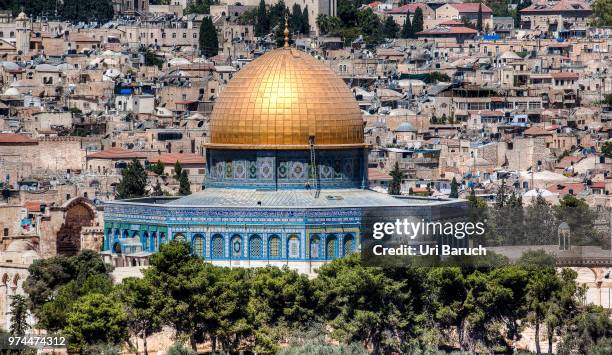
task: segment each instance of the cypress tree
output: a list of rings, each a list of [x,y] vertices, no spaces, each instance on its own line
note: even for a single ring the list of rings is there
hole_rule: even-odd
[[[404,177],[404,173],[400,170],[398,162],[396,160],[394,167],[390,173],[392,180],[388,188],[388,193],[391,195],[400,195],[401,193],[401,184],[402,180]]]
[[[213,23],[211,17],[205,17],[202,22],[199,33],[199,43],[200,51],[204,56],[209,58],[214,56],[218,54],[219,44],[216,30]]]
[[[255,36],[260,37],[264,36],[269,33],[270,25],[269,18],[266,9],[265,2],[264,0],[260,0],[258,9],[256,22],[255,29]]]
[[[175,178],[178,179],[180,178],[182,172],[182,168],[180,162],[177,160],[174,165],[174,170]]]
[[[19,295],[15,295],[10,297],[11,301],[10,306],[11,311],[10,326],[10,333],[15,336],[23,335],[27,332],[30,327],[27,322],[28,312],[28,308],[25,296]]]
[[[482,5],[480,2],[479,4],[477,17],[477,21],[476,28],[479,32],[482,32],[483,28],[483,20]]]
[[[413,37],[412,25],[409,16],[407,16],[401,31],[401,38],[408,39]]]
[[[190,186],[189,178],[188,180],[187,171],[183,170],[180,175],[179,182],[180,183],[179,190],[179,195],[183,195],[183,196],[192,194],[191,193]]]
[[[145,170],[141,164],[137,159],[133,159],[126,168],[122,170],[122,179],[117,186],[117,192],[116,199],[123,199],[141,197],[145,195],[145,191],[147,180],[147,175]]]
[[[449,195],[449,198],[458,198],[459,196],[458,189],[458,185],[457,181],[455,177],[454,176],[451,182],[451,191]]]
[[[419,32],[423,31],[423,25],[424,21],[423,17],[423,13],[422,8],[418,7],[416,8],[412,23],[412,32],[413,38],[416,38],[416,33]]]
[[[385,38],[396,38],[399,30],[399,27],[395,21],[394,21],[392,16],[388,16],[386,20],[385,21],[383,30]]]
[[[302,15],[302,33],[308,35],[310,32],[309,16],[308,11],[308,5],[306,5],[303,10]]]

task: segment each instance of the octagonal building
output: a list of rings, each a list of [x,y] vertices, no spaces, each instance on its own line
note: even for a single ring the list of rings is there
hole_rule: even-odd
[[[464,203],[453,200],[389,196],[368,189],[367,164],[368,147],[363,140],[364,122],[357,103],[348,87],[329,68],[306,53],[288,47],[274,50],[258,58],[237,73],[224,89],[214,106],[210,126],[210,143],[206,144],[207,175],[201,192],[179,198],[156,197],[106,202],[105,207],[105,236],[103,246],[103,257],[117,266],[146,265],[148,256],[159,250],[160,245],[174,239],[189,241],[193,253],[215,264],[228,266],[255,267],[268,265],[287,266],[310,275],[324,263],[360,250],[360,240],[373,220],[411,217],[417,220],[434,218]]]

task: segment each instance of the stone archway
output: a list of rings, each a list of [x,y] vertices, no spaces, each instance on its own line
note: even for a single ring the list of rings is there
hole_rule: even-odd
[[[93,225],[95,216],[95,210],[92,204],[87,199],[80,197],[68,201],[63,207],[65,215],[64,222],[57,234],[56,246],[58,255],[71,256],[76,255],[79,251],[81,247],[80,238],[82,227],[88,227]]]

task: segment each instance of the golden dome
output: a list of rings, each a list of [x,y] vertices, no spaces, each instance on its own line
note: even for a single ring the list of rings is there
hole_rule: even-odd
[[[210,142],[207,147],[247,149],[303,149],[309,147],[309,136],[315,136],[315,143],[318,148],[343,148],[364,146],[363,133],[363,119],[357,103],[346,84],[327,67],[309,55],[296,49],[282,48],[270,52],[255,60],[237,73],[225,88],[214,106],[210,127]]]

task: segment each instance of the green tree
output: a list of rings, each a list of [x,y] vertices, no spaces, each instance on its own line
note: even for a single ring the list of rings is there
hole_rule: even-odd
[[[309,35],[310,33],[310,27],[309,18],[308,5],[306,5],[303,10],[302,15],[302,27],[300,32],[306,35]]]
[[[543,198],[541,194],[538,194],[534,201],[526,208],[525,219],[525,244],[530,245],[545,245],[557,243],[557,232],[558,224],[553,210],[549,203]]]
[[[255,26],[255,35],[258,37],[262,37],[269,33],[270,28],[270,24],[266,8],[265,1],[261,0],[260,1],[257,11],[257,16]]]
[[[163,175],[164,173],[164,165],[158,159],[157,163],[151,164],[148,166],[148,170],[158,175]]]
[[[180,183],[179,190],[179,195],[185,196],[186,195],[191,195],[190,184],[186,170],[182,170],[179,180],[179,185]]]
[[[10,310],[11,314],[10,319],[10,333],[13,335],[23,335],[27,332],[30,327],[27,321],[28,313],[27,302],[25,297],[21,295],[14,295],[10,297]]]
[[[216,56],[218,54],[219,46],[218,38],[216,29],[210,17],[205,17],[202,22],[199,32],[199,46],[201,54],[208,58]]]
[[[459,198],[458,185],[456,178],[454,176],[451,182],[451,190],[449,196],[449,198]]]
[[[209,14],[210,12],[210,6],[218,4],[220,2],[217,0],[194,0],[187,6],[184,12],[186,14],[196,13],[197,14]]]
[[[168,350],[167,355],[197,355],[197,352],[189,348],[185,347],[182,343],[178,342],[175,342]]]
[[[210,307],[202,307],[200,298],[204,298],[208,291],[202,284],[202,270],[212,271],[206,276],[210,278],[216,276],[212,265],[206,264],[199,258],[192,254],[188,243],[174,240],[160,246],[160,251],[150,256],[149,262],[150,266],[144,272],[145,278],[154,290],[154,294],[152,298],[152,307],[158,310],[163,324],[170,326],[176,331],[178,339],[188,339],[194,351],[197,341],[204,341],[201,337],[201,311],[208,311]]]
[[[77,300],[68,315],[66,329],[65,327],[64,332],[69,339],[68,344],[69,351],[78,352],[82,352],[90,346],[101,343],[115,344],[116,345],[124,343],[128,338],[128,325],[127,316],[120,303],[110,295],[106,294],[93,293],[85,295]]]
[[[160,184],[159,181],[157,181],[151,193],[151,196],[163,196],[163,192]]]
[[[376,45],[382,42],[383,36],[382,24],[379,17],[373,12],[371,8],[366,9],[358,12],[357,15],[357,25],[363,35],[365,40],[368,45]]]
[[[325,15],[326,14],[319,14],[316,21],[318,26],[320,30],[323,34],[335,34],[339,31],[342,26],[342,22],[338,17]]]
[[[385,21],[383,31],[385,38],[396,38],[398,33],[400,29],[396,22],[394,21],[392,16],[388,16],[386,20]]]
[[[307,277],[287,268],[282,269],[270,267],[255,269],[250,284],[250,295],[247,308],[255,332],[255,351],[265,353],[279,351],[278,345],[283,339],[285,334],[290,331],[299,331],[302,325],[307,324],[314,318],[314,308],[315,302],[313,298],[311,285]]]
[[[601,27],[607,27],[612,26],[612,0],[595,0],[592,6],[593,10],[594,20],[594,25]]]
[[[45,259],[37,259],[28,268],[28,278],[24,281],[23,286],[24,290],[28,296],[28,306],[38,320],[43,318],[39,313],[45,304],[55,299],[58,295],[58,290],[63,286],[71,282],[75,283],[79,286],[91,286],[86,284],[86,280],[93,276],[100,275],[110,279],[111,266],[105,263],[96,251],[86,250],[76,256],[70,257],[58,256]]]
[[[602,145],[601,149],[601,152],[605,157],[612,158],[612,142],[606,142]]]
[[[147,279],[141,278],[132,278],[130,277],[123,280],[117,289],[117,294],[118,298],[124,306],[124,310],[127,316],[128,328],[131,333],[143,339],[143,350],[145,355],[148,355],[147,338],[156,332],[161,331],[161,318],[159,314],[159,310],[154,307],[153,297],[155,297],[155,289],[149,284]]]
[[[570,228],[570,233],[571,245],[602,245],[606,242],[602,239],[602,235],[595,228],[596,213],[592,211],[585,201],[570,194],[566,194],[559,202],[559,206],[555,206],[555,214],[559,223],[566,222]]]
[[[422,9],[419,6],[415,11],[414,16],[412,22],[412,32],[416,39],[416,33],[423,31],[424,22]]]
[[[182,174],[182,167],[179,161],[177,160],[174,165],[174,178],[178,180],[179,180]]]
[[[121,171],[122,178],[117,187],[117,192],[116,199],[125,199],[145,196],[147,180],[147,175],[145,170],[142,165],[137,159],[133,159],[126,168]]]
[[[564,336],[558,347],[558,351],[559,355],[581,354],[597,355],[602,354],[609,354],[612,349],[612,321],[610,318],[610,311],[602,308],[601,306],[589,305],[575,315],[568,325]]]
[[[389,183],[388,190],[388,194],[393,195],[400,195],[401,193],[401,187],[402,181],[404,177],[405,176],[403,171],[401,171],[399,167],[399,164],[396,160],[393,170],[389,173],[393,180]]]
[[[482,7],[482,3],[479,3],[478,11],[477,15],[477,19],[476,28],[479,32],[482,32],[483,30],[483,18]]]
[[[289,17],[289,25],[290,31],[291,33],[295,32],[302,33],[303,27],[304,29],[303,18],[303,13],[301,7],[298,3],[296,3],[292,6],[292,10],[291,13]]]

